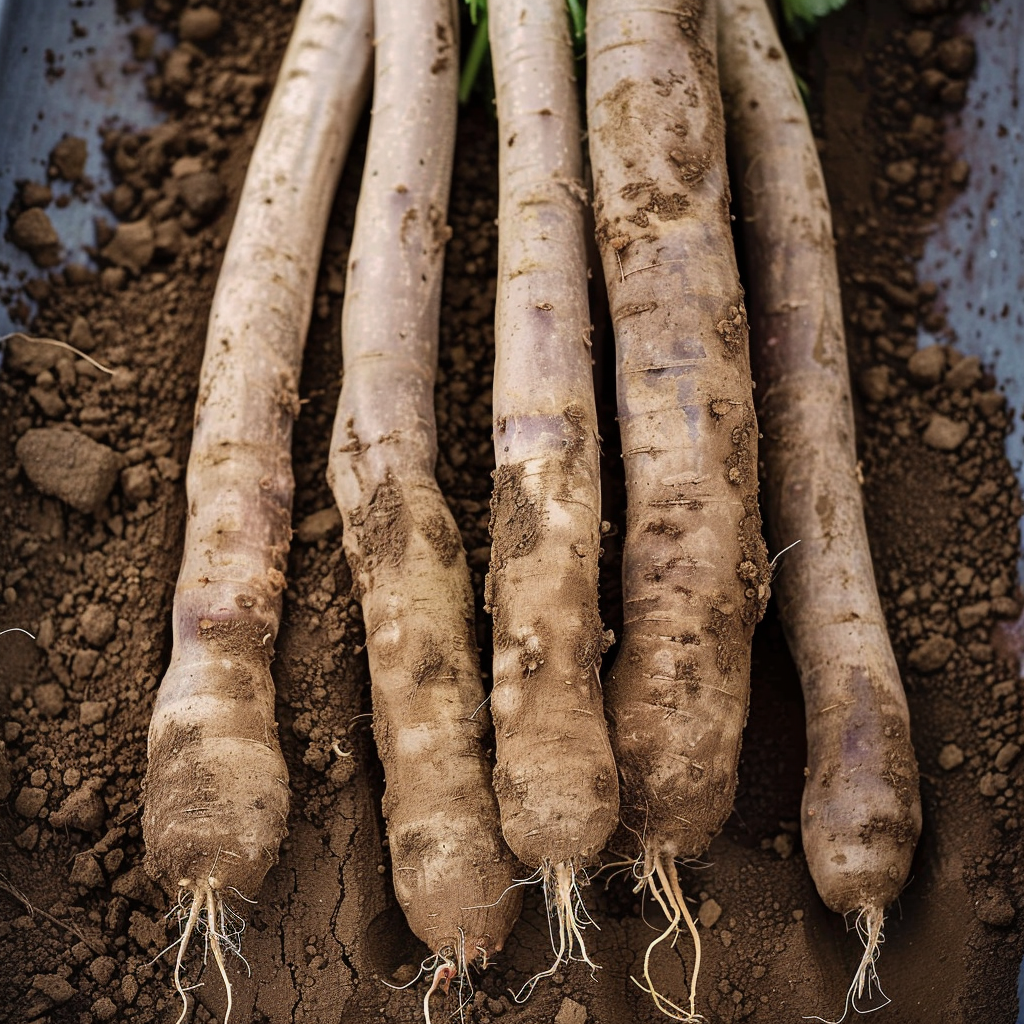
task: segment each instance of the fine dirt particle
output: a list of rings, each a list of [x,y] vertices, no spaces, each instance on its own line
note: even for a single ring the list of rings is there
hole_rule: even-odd
[[[555,1017],[555,1024],[586,1024],[588,1017],[586,1007],[570,998],[567,997],[562,1000],[558,1011]]]
[[[43,683],[33,688],[33,698],[36,708],[44,718],[56,718],[64,709],[66,696],[64,688],[58,683]]]
[[[219,209],[225,198],[225,187],[216,174],[208,171],[199,171],[182,176],[177,184],[178,193],[185,208],[201,223],[208,221]]]
[[[908,657],[908,662],[911,667],[922,673],[933,673],[944,667],[951,657],[956,649],[956,643],[948,637],[937,635],[932,635],[915,646]]]
[[[722,908],[716,900],[712,899],[707,899],[700,906],[698,915],[701,925],[705,928],[712,928],[719,920],[723,913]]]
[[[106,807],[100,793],[103,783],[95,778],[75,789],[50,816],[50,824],[56,828],[68,827],[92,833],[98,833],[102,830],[106,815]]]
[[[946,367],[947,358],[945,348],[940,345],[930,345],[916,351],[907,362],[907,372],[915,382],[925,385],[935,385],[941,380]]]
[[[47,185],[27,181],[22,183],[19,192],[19,199],[24,208],[38,207],[43,208],[47,207],[53,199],[52,189]]]
[[[950,389],[967,392],[981,381],[983,377],[983,372],[980,361],[977,357],[972,356],[964,358],[957,362],[947,374],[945,383]]]
[[[66,1003],[76,994],[76,990],[63,978],[58,975],[36,975],[32,980],[32,987],[40,993],[45,996],[51,1006],[61,1006]]]
[[[941,750],[938,757],[938,763],[945,771],[951,771],[963,764],[965,757],[964,753],[958,745],[952,743],[944,746]]]
[[[962,421],[957,421],[939,414],[935,414],[929,420],[922,437],[923,442],[930,447],[943,451],[955,451],[966,439],[970,430],[969,423]]]
[[[93,647],[102,647],[113,637],[116,627],[116,615],[112,608],[93,604],[88,606],[82,614],[79,623],[79,628],[84,639]]]
[[[1012,924],[1016,916],[1016,911],[1010,899],[1006,893],[990,889],[984,898],[977,903],[975,912],[979,920],[986,924],[999,928],[1007,928]]]

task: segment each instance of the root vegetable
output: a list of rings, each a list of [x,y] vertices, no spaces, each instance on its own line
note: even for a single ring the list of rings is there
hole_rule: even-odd
[[[622,780],[622,819],[641,841],[640,877],[669,916],[670,925],[651,947],[673,935],[684,920],[697,947],[687,1010],[659,995],[650,977],[650,948],[645,959],[645,985],[661,1009],[681,1019],[693,1019],[700,952],[698,937],[671,862],[703,853],[732,810],[741,738],[748,707],[751,636],[767,600],[769,574],[757,503],[757,430],[752,399],[746,320],[730,229],[723,123],[716,67],[714,2],[674,0],[653,8],[629,0],[592,0],[588,12],[588,111],[596,222],[616,339],[618,408],[628,503],[623,559],[624,630],[621,649],[608,679],[607,695],[612,741]]]
[[[292,423],[298,411],[298,378],[322,243],[334,188],[366,93],[370,56],[370,13],[368,3],[307,0],[301,9],[247,174],[212,305],[187,476],[188,513],[183,559],[174,599],[173,646],[169,668],[161,684],[151,722],[144,825],[148,869],[169,891],[180,890],[184,924],[175,966],[175,985],[188,1011],[180,978],[183,956],[196,929],[204,932],[231,998],[224,962],[226,898],[255,899],[285,833],[288,804],[287,770],[278,744],[270,664],[281,615],[293,490],[290,454]]]
[[[872,982],[884,912],[905,885],[921,826],[918,773],[910,736],[907,705],[875,585],[858,476],[854,423],[830,211],[820,164],[805,110],[764,0],[719,0],[722,78],[749,260],[754,271],[751,289],[765,477],[769,527],[773,545],[780,549],[800,541],[788,554],[776,583],[781,621],[802,681],[807,715],[808,771],[802,806],[803,846],[819,893],[831,910],[860,917],[866,947],[847,1000],[858,999]]]
[[[444,247],[450,233],[446,221],[455,134],[458,43],[454,0],[378,0],[375,11],[376,59],[373,117],[349,263],[342,327],[344,380],[332,438],[329,479],[343,519],[345,551],[362,605],[372,685],[375,734],[387,784],[383,804],[394,867],[395,892],[412,929],[437,955],[432,990],[465,973],[468,961],[500,950],[518,913],[518,890],[503,896],[513,880],[513,859],[502,838],[485,745],[488,726],[473,621],[473,595],[461,537],[434,476],[437,454],[434,397]]]
[[[496,353],[493,406],[496,465],[491,521],[492,555],[486,598],[494,623],[492,715],[495,723],[497,759],[494,780],[505,838],[521,861],[537,869],[556,920],[556,961],[547,976],[566,958],[589,962],[578,916],[578,884],[618,823],[617,777],[604,714],[598,668],[606,641],[599,616],[597,583],[600,546],[599,444],[592,377],[579,113],[565,0],[490,0],[490,37],[500,133],[499,267],[495,330]]]

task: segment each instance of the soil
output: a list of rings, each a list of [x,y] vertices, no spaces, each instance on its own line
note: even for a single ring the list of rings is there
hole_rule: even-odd
[[[207,313],[249,150],[294,14],[293,5],[229,1],[182,16],[181,0],[155,0],[146,13],[167,36],[135,31],[140,62],[156,45],[159,60],[148,91],[168,112],[167,122],[85,139],[104,150],[117,176],[90,266],[59,264],[6,297],[32,334],[71,342],[113,373],[55,346],[9,346],[0,385],[1,626],[29,629],[0,638],[0,706],[10,770],[0,770],[0,932],[6,1020],[174,1022],[181,1008],[170,986],[176,926],[168,897],[145,874],[140,823],[149,711],[170,651],[170,603],[181,552],[189,437]],[[891,1003],[875,1021],[1009,1021],[1022,949],[1019,848],[1020,680],[1006,623],[1021,611],[1016,571],[1022,503],[1002,445],[1011,415],[986,368],[956,352],[954,337],[939,349],[916,351],[917,328],[944,336],[936,286],[915,276],[925,232],[968,172],[944,147],[944,116],[959,110],[977,53],[956,26],[956,0],[868,0],[833,15],[793,55],[808,88],[834,211],[859,416],[865,494],[879,586],[909,695],[926,818],[911,880],[889,918],[879,970]],[[236,1021],[409,1022],[422,1019],[423,982],[401,991],[428,952],[411,936],[392,893],[380,809],[383,783],[371,736],[364,636],[325,476],[328,438],[341,379],[338,327],[362,155],[358,143],[345,171],[326,242],[295,433],[296,525],[277,660],[278,714],[293,796],[288,838],[255,906],[234,907],[248,919],[241,959],[232,963]],[[735,812],[703,862],[680,874],[705,929],[700,1004],[710,1020],[772,1022],[838,1014],[860,953],[856,936],[820,902],[807,873],[797,826],[805,755],[800,691],[772,609],[754,636],[753,691]],[[491,644],[483,604],[492,462],[490,399],[497,201],[495,124],[482,103],[465,111],[458,140],[436,406],[440,445],[438,476],[469,551],[485,665]],[[612,873],[588,891],[597,978],[576,964],[541,984],[522,1007],[509,994],[550,961],[549,939],[539,892],[526,889],[524,914],[496,963],[477,976],[466,1019],[573,1024],[663,1020],[633,982],[659,914]],[[606,326],[597,316],[595,339],[607,482],[602,612],[609,627],[619,628],[618,540],[624,517]],[[3,224],[50,267],[55,244],[40,217],[12,226],[49,202],[45,180],[26,184]],[[223,1021],[224,987],[197,951],[187,963],[198,1021]],[[682,1001],[687,946],[656,951],[652,971],[666,995]],[[82,146],[70,142],[51,156],[55,176],[80,174]]]

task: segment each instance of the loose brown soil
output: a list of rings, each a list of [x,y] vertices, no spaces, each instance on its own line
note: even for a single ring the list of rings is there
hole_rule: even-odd
[[[149,709],[169,654],[170,601],[182,545],[185,467],[209,299],[260,113],[289,29],[292,7],[225,0],[213,36],[209,17],[164,59],[149,91],[171,112],[167,125],[101,140],[117,174],[110,225],[97,231],[98,271],[65,267],[26,285],[39,307],[31,332],[73,342],[116,372],[111,376],[55,347],[9,349],[0,385],[1,626],[30,629],[0,637],[0,714],[10,762],[9,795],[0,810],[0,975],[7,1019],[26,1022],[175,1021],[170,955],[157,956],[178,934],[167,898],[145,874],[140,824]],[[934,287],[914,276],[923,234],[964,173],[943,147],[942,115],[959,107],[975,53],[941,0],[904,0],[903,10],[872,0],[834,15],[797,56],[811,95],[834,210],[854,374],[858,382],[865,493],[879,585],[909,694],[926,818],[912,879],[890,917],[880,971],[892,1004],[875,1021],[1009,1021],[1022,949],[1018,779],[1021,736],[1019,673],[997,625],[1020,613],[1016,573],[1021,502],[1002,444],[1010,416],[985,369],[950,348],[915,355],[917,325],[942,332]],[[327,238],[295,437],[296,527],[277,659],[278,715],[294,798],[288,836],[256,906],[236,906],[249,922],[234,973],[237,1021],[399,1022],[420,1020],[423,984],[398,992],[427,954],[409,932],[392,894],[380,809],[383,782],[371,739],[364,637],[324,470],[341,369],[338,324],[361,159],[358,145],[347,167]],[[755,634],[753,692],[735,812],[703,863],[681,872],[705,929],[700,1003],[712,1021],[791,1022],[806,1014],[838,1015],[860,951],[856,938],[819,901],[805,868],[797,825],[804,764],[801,696],[772,610]],[[453,191],[437,409],[441,455],[437,473],[469,550],[485,664],[490,642],[482,608],[491,482],[490,396],[496,233],[495,125],[483,107],[464,115]],[[498,961],[478,978],[466,1019],[572,1024],[662,1020],[628,976],[637,973],[658,916],[619,875],[589,890],[597,979],[575,965],[542,984],[522,1008],[508,995],[551,959],[540,894],[527,889],[524,914]],[[607,460],[603,615],[619,630],[618,540],[624,517],[610,375],[599,369],[600,403]],[[29,431],[60,426],[77,429],[74,451],[111,478],[59,499],[70,475],[65,437],[48,460],[36,434],[32,468],[14,449]],[[197,951],[187,963],[190,981],[202,974],[194,1020],[223,1020],[223,987]],[[683,999],[684,943],[655,955],[653,973],[668,996]],[[150,16],[165,29],[178,25],[180,0],[155,0]],[[46,198],[25,188],[3,227]],[[598,321],[594,352],[608,356],[610,332]],[[89,438],[116,454],[117,473],[88,446]]]

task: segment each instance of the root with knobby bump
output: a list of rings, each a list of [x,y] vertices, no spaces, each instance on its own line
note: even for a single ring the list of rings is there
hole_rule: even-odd
[[[533,976],[517,991],[511,993],[517,1003],[525,1003],[541,980],[554,975],[563,964],[574,961],[586,964],[594,974],[599,968],[590,958],[582,931],[588,925],[598,927],[587,911],[580,892],[580,877],[586,885],[590,882],[584,870],[568,861],[553,865],[545,863],[539,870],[545,901],[550,937],[555,959],[549,968]],[[554,933],[557,924],[557,941]]]
[[[645,952],[643,974],[646,984],[642,984],[635,978],[630,978],[636,985],[651,996],[656,1007],[668,1017],[690,1024],[699,1024],[707,1019],[695,1011],[696,988],[701,962],[701,940],[672,865],[666,869],[661,853],[651,855],[650,868],[645,866],[634,891],[639,893],[646,888],[659,905],[669,922],[667,927],[649,944]],[[673,946],[680,933],[680,921],[685,922],[694,946],[695,956],[689,991],[689,1009],[684,1009],[663,995],[656,989],[650,974],[650,961],[654,948],[671,937]]]
[[[855,1013],[862,1014],[872,1013],[887,1006],[891,1001],[882,990],[875,966],[884,938],[882,931],[884,920],[884,911],[876,907],[869,907],[859,910],[854,926],[864,946],[864,951],[853,979],[847,991],[842,1015],[833,1022],[816,1015],[804,1016],[805,1020],[819,1021],[823,1024],[842,1024],[852,1008]],[[862,1008],[857,1005],[857,1000],[864,997],[865,989],[870,1000],[874,986],[881,1001],[875,1006]]]

